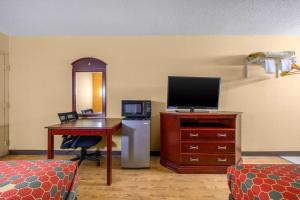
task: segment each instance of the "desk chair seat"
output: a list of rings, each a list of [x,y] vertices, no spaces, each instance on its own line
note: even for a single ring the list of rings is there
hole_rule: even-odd
[[[96,161],[98,166],[100,163],[99,155],[100,157],[100,152],[91,153],[87,153],[87,149],[88,149],[94,146],[102,140],[102,136],[79,136],[65,135],[64,134],[63,139],[61,146],[62,149],[67,149],[71,148],[75,149],[79,147],[81,148],[81,153],[80,155],[70,160],[74,161],[78,160],[78,164],[79,166],[84,159],[89,160]],[[64,123],[70,121],[77,120],[78,116],[77,112],[70,112],[66,113],[59,113],[58,115],[61,122],[62,123]]]
[[[77,147],[85,148],[89,148],[96,145],[97,144],[102,140],[102,137],[96,136],[82,136],[78,137],[71,145],[71,148],[79,148]]]
[[[60,147],[62,149],[68,149],[73,148],[73,146],[72,148],[73,144],[76,140],[77,138],[78,140],[79,136],[62,136],[63,139]]]

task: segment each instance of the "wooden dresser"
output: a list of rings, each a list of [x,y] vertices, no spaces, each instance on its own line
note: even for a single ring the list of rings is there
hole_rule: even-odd
[[[161,155],[160,164],[178,173],[226,173],[227,167],[239,162],[241,158],[241,114],[232,112],[183,113],[173,112],[160,112],[161,134],[160,138],[161,142]]]

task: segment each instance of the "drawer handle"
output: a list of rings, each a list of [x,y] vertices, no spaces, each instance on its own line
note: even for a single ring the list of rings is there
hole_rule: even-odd
[[[226,133],[222,134],[224,133],[217,133],[217,137],[227,137],[227,134]]]
[[[227,146],[218,146],[217,149],[220,150],[227,150]]]
[[[192,134],[194,133],[190,133],[189,136],[192,137],[198,137],[200,135],[198,133]]]
[[[222,159],[223,158],[218,158],[217,161],[220,162],[227,162],[227,159],[226,158]]]
[[[199,160],[199,158],[191,158],[190,156],[190,160],[189,158],[190,162],[198,162]]]
[[[192,150],[198,150],[199,148],[198,144],[197,146],[192,146],[191,144],[189,149]]]

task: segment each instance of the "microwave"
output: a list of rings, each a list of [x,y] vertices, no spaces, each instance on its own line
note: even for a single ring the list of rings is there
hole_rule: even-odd
[[[149,100],[122,100],[122,116],[124,116],[126,118],[145,118],[147,119],[151,117],[151,101]]]

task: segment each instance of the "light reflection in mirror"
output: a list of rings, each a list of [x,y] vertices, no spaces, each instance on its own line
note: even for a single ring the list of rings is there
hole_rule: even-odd
[[[102,88],[103,81],[102,76],[102,72],[76,72],[76,109],[79,114],[82,110],[91,109],[96,113],[101,113],[102,111],[102,97],[103,93]]]

